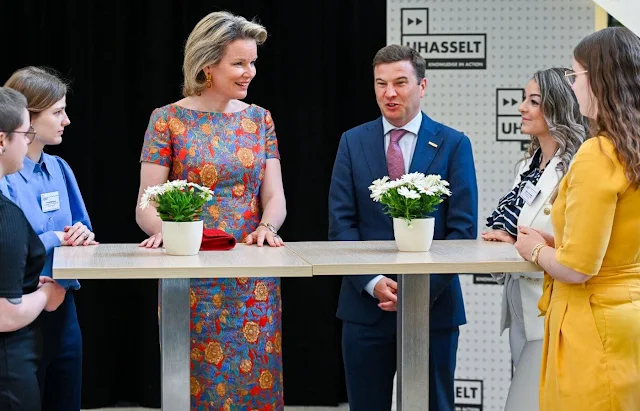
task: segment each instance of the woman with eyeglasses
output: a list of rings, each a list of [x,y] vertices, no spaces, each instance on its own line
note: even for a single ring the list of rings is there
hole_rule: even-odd
[[[53,280],[39,276],[45,262],[46,254],[43,244],[26,219],[24,213],[0,192],[0,411],[27,411],[40,410],[40,397],[36,374],[41,350],[40,335],[37,318],[44,311],[55,311],[64,300],[65,290]],[[0,87],[0,179],[21,169],[28,145],[33,136],[25,97],[15,90]]]
[[[41,276],[52,277],[53,249],[59,246],[90,246],[96,244],[87,212],[75,176],[68,164],[62,158],[43,153],[45,146],[60,145],[65,127],[71,123],[65,111],[66,104],[67,85],[51,71],[33,67],[26,67],[15,72],[5,83],[5,87],[14,89],[25,95],[32,125],[37,133],[29,145],[23,168],[17,173],[6,177],[8,197],[22,209],[31,225],[42,241],[46,250],[46,259]],[[51,410],[79,411],[81,398],[82,340],[73,294],[80,286],[77,280],[59,280],[59,284],[67,290],[64,302],[56,312],[42,314],[40,320],[43,332],[43,354],[38,371],[38,377],[44,411]]]
[[[531,136],[530,146],[525,158],[520,162],[513,187],[499,202],[497,207],[486,221],[490,230],[481,234],[484,240],[514,244],[518,234],[518,225],[524,225],[547,231],[553,231],[550,215],[551,204],[559,182],[566,173],[575,154],[585,138],[586,122],[580,111],[577,99],[565,77],[565,68],[552,68],[536,72],[526,85],[524,99],[519,108],[522,118],[522,132]],[[505,410],[538,410],[538,387],[544,325],[544,318],[538,316],[537,304],[542,294],[542,272],[536,273],[510,273],[496,277],[505,284],[502,299],[501,333],[508,328],[511,353],[515,371],[510,387]]]
[[[560,410],[619,411],[640,410],[640,39],[628,29],[617,27],[599,31],[584,38],[574,50],[573,72],[567,73],[583,114],[590,119],[589,138],[580,148],[567,175],[561,181],[552,212],[554,234],[542,233],[527,227],[520,228],[516,246],[522,257],[539,265],[545,272],[544,291],[538,307],[546,315],[540,386],[540,410]]]

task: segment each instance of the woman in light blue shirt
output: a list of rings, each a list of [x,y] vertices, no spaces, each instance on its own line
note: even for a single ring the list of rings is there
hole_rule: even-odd
[[[75,177],[70,167],[63,159],[42,152],[45,146],[61,144],[64,128],[71,123],[65,111],[67,85],[54,74],[41,68],[27,67],[15,72],[4,86],[19,91],[27,98],[32,125],[36,132],[36,137],[29,146],[22,170],[5,178],[6,185],[0,185],[5,194],[22,209],[29,222],[45,246],[47,255],[41,276],[52,277],[53,248],[60,246],[86,246],[95,245],[93,230]],[[80,286],[77,280],[59,280],[59,284],[67,290],[64,302],[56,311],[42,314],[39,319],[43,333],[43,355],[38,370],[38,377],[43,411],[53,410],[80,411],[82,358],[82,339],[77,317],[73,294]]]

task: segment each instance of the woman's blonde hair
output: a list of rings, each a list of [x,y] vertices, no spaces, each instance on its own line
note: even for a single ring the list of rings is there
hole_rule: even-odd
[[[28,103],[27,108],[30,113],[39,113],[49,108],[64,97],[68,91],[68,85],[51,69],[29,66],[14,72],[4,85],[4,87],[10,88],[18,91],[26,97]]]
[[[234,41],[242,39],[248,39],[255,40],[257,45],[263,44],[267,37],[267,31],[263,26],[254,21],[249,21],[242,17],[226,12],[212,12],[199,21],[190,34],[186,42],[183,69],[184,78],[183,95],[187,97],[201,93],[204,89],[206,80],[203,68],[208,65],[217,63],[222,59],[228,45]]]

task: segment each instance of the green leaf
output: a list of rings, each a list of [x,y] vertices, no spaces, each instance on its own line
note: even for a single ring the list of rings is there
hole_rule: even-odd
[[[421,194],[419,198],[415,199],[407,198],[399,194],[397,189],[392,189],[382,196],[380,202],[383,206],[384,212],[393,218],[402,218],[406,220],[425,218],[431,215],[437,210],[437,206],[443,201],[442,197],[436,195],[432,196]]]
[[[159,217],[164,221],[186,222],[199,220],[203,211],[203,207],[208,202],[200,196],[200,190],[196,190],[193,186],[185,190],[175,189],[171,190],[157,196],[156,203],[156,207]]]

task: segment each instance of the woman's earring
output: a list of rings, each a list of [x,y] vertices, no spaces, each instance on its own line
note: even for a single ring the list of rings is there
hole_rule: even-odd
[[[210,73],[206,73],[206,86],[207,88],[211,88],[212,86],[212,77]]]

